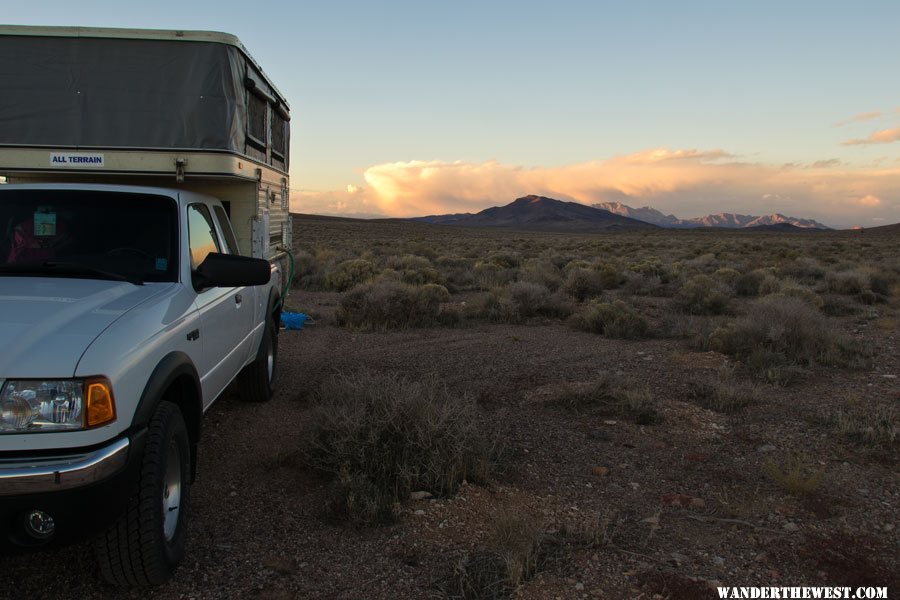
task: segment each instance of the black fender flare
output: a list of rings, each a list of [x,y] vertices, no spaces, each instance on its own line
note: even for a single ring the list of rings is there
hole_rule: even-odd
[[[185,352],[173,351],[163,357],[152,372],[142,393],[131,424],[131,430],[138,431],[145,429],[149,424],[159,404],[177,379],[189,380],[188,390],[183,390],[180,398],[169,398],[179,405],[188,430],[191,446],[192,475],[196,473],[197,447],[200,438],[203,407],[202,390],[198,373],[193,362]]]

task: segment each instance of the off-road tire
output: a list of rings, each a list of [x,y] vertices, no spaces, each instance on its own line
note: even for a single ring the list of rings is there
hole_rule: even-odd
[[[237,380],[240,397],[245,401],[261,403],[271,400],[274,394],[277,371],[278,343],[278,326],[270,318],[266,324],[257,354],[256,359],[245,367],[238,375]]]
[[[179,406],[164,400],[156,410],[149,425],[143,455],[139,480],[132,490],[124,512],[115,524],[97,537],[96,547],[101,576],[111,584],[130,587],[160,585],[168,580],[184,556],[190,491],[191,447],[187,430]],[[180,458],[180,500],[174,533],[168,541],[164,531],[164,499],[167,463],[169,459],[170,444],[175,444]]]

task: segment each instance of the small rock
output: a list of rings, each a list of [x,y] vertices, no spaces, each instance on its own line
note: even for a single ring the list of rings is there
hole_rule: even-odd
[[[897,375],[891,374],[883,374],[882,377],[888,379],[896,379],[897,377]]]
[[[231,491],[229,494],[230,497],[235,497],[237,496],[237,492],[235,491]]]
[[[701,498],[695,497],[690,499],[690,506],[694,508],[701,508],[701,509],[705,507],[705,501]]]
[[[719,556],[713,556],[712,559],[713,564],[717,566],[723,566],[725,562],[724,558]]]
[[[426,491],[415,491],[410,494],[410,500],[416,501],[421,500],[429,499],[433,496],[430,492]]]
[[[687,556],[676,552],[670,553],[670,558],[676,562],[680,564],[690,562],[690,558]]]
[[[637,490],[640,486],[640,484],[636,482],[630,482],[629,485],[631,487],[635,490]]]
[[[765,444],[758,447],[756,451],[763,453],[773,452],[774,451],[778,449],[773,445],[771,444]]]
[[[596,466],[592,468],[591,473],[595,476],[601,477],[605,476],[609,474],[609,468],[604,466]]]
[[[582,591],[584,588],[584,584],[580,582],[579,582],[575,584],[575,589],[578,591]]]
[[[617,424],[617,421],[613,420],[605,420],[602,422],[606,425],[610,425],[613,426]]]
[[[894,530],[896,526],[892,523],[888,523],[884,525],[883,529],[885,532],[889,532]]]
[[[414,511],[414,514],[418,516],[422,516],[425,515],[425,511],[421,509],[418,509]]]
[[[783,529],[788,532],[795,532],[799,530],[799,526],[795,523],[791,522],[788,522],[783,525]]]

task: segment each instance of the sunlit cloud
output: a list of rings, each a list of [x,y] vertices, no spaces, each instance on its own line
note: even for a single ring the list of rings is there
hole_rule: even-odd
[[[860,113],[851,117],[835,123],[835,126],[840,127],[850,123],[864,121],[872,120],[883,116],[883,113],[879,111],[871,111],[867,112]]]
[[[764,214],[778,212],[793,216],[813,218],[834,226],[847,226],[880,216],[891,222],[900,221],[900,164],[882,167],[849,167],[833,159],[806,164],[778,165],[740,160],[721,150],[673,150],[662,148],[607,159],[551,168],[510,165],[494,161],[483,162],[407,161],[375,165],[364,170],[365,186],[347,186],[347,191],[294,193],[294,210],[301,212],[404,217],[478,211],[490,206],[505,204],[523,195],[536,194],[588,204],[605,201],[619,201],[634,206],[648,205],[683,218],[721,212]]]
[[[895,128],[880,130],[873,133],[867,138],[861,139],[853,139],[843,142],[843,145],[857,145],[880,144],[900,141],[900,127]]]

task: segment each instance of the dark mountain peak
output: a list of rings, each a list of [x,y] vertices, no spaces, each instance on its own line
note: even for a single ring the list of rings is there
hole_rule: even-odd
[[[466,215],[450,215],[422,217],[415,220],[448,225],[460,225],[484,227],[499,227],[564,231],[600,231],[612,229],[646,229],[655,227],[638,220],[614,214],[606,210],[591,207],[577,202],[565,201],[538,195],[529,195],[518,198],[507,205],[488,208],[476,214]]]

